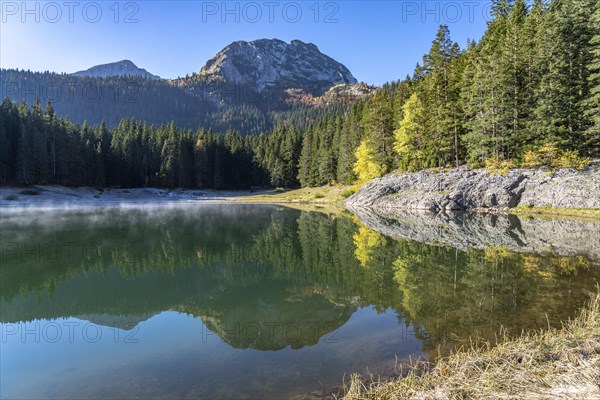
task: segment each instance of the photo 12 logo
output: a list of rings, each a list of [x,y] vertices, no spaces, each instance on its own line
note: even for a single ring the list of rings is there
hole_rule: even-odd
[[[103,85],[94,80],[80,81],[75,79],[64,81],[40,83],[23,80],[16,80],[2,81],[0,78],[0,98],[8,97],[14,100],[30,102],[37,98],[46,100],[50,100],[53,104],[96,103],[111,103],[134,104],[139,102],[140,88],[137,81],[130,81],[124,78],[116,80],[109,85]]]
[[[104,20],[116,23],[134,24],[139,22],[138,16],[140,8],[138,2],[127,1],[125,2],[112,2],[108,1],[94,2],[87,2],[67,1],[63,2],[29,1],[0,1],[1,19],[2,23],[43,23],[74,23],[78,22],[97,23]]]
[[[491,21],[492,2],[488,1],[481,2],[479,1],[410,1],[406,0],[401,2],[401,19],[402,23],[416,20],[425,23],[431,22],[440,23],[453,23],[464,22],[473,23],[480,20]]]
[[[340,6],[338,2],[283,2],[273,1],[257,2],[253,1],[235,2],[231,1],[223,2],[204,1],[201,8],[202,12],[202,23],[214,22],[229,23],[270,23],[285,22],[290,23],[307,22],[331,24],[339,23],[339,18]]]
[[[115,343],[120,343],[135,344],[140,342],[136,336],[139,331],[138,326],[129,326],[116,322],[110,326],[102,326],[83,320],[56,320],[54,321],[40,321],[9,323],[4,323],[0,324],[0,335],[2,344],[6,344],[11,342],[32,343],[57,343],[61,342],[70,344],[78,342],[85,343],[97,343],[101,341],[111,341]]]

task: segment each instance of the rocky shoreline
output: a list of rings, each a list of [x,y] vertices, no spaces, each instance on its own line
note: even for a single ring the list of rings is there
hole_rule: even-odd
[[[532,169],[514,169],[504,175],[492,174],[484,169],[471,170],[466,166],[443,172],[425,171],[395,175],[388,175],[371,181],[346,200],[346,207],[362,207],[384,209],[407,209],[436,211],[467,210],[507,210],[514,207],[573,208],[600,209],[600,161],[589,165],[582,171],[571,169],[552,170],[548,168]]]

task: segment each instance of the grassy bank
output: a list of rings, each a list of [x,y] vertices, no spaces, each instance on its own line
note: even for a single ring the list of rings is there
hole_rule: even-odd
[[[353,376],[345,400],[398,399],[551,399],[600,399],[600,292],[581,313],[577,318],[566,323],[562,329],[554,329],[533,334],[524,334],[519,339],[503,340],[497,345],[472,345],[438,361],[435,366],[425,372],[423,366],[415,365],[406,377],[386,382],[366,382],[358,375]]]
[[[263,193],[238,197],[235,201],[259,203],[277,203],[284,204],[288,203],[307,204],[334,204],[341,205],[346,197],[354,193],[358,188],[354,186],[347,186],[337,185],[335,186],[309,187],[299,189],[279,191],[275,190],[268,193]]]

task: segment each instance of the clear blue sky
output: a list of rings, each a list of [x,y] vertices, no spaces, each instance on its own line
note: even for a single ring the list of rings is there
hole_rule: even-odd
[[[287,41],[298,39],[316,44],[321,51],[346,65],[359,81],[376,84],[399,79],[412,72],[415,64],[429,48],[439,24],[449,24],[452,37],[463,48],[468,38],[479,39],[484,32],[489,11],[489,1],[269,1],[224,2],[220,1],[83,1],[29,2],[1,0],[0,53],[0,67],[40,71],[73,72],[99,64],[128,59],[151,72],[165,78],[173,78],[197,71],[217,52],[232,41],[265,38],[277,38]]]

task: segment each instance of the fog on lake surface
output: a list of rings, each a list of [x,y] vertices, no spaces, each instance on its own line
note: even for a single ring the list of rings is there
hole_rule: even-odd
[[[582,243],[581,232],[598,233],[600,222],[528,220],[504,216],[435,216],[415,213],[392,217],[365,213],[302,211],[271,205],[202,205],[91,209],[77,211],[21,210],[1,213],[0,325],[2,329],[0,397],[6,398],[285,398],[326,393],[355,371],[393,376],[395,363],[445,352],[473,336],[493,339],[502,326],[511,334],[556,325],[577,314],[600,280],[597,237]]]

